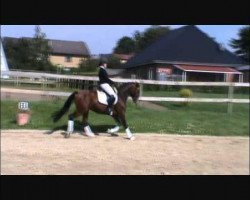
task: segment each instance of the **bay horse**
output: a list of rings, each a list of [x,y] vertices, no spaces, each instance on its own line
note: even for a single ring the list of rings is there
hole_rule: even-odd
[[[57,122],[69,109],[74,100],[76,108],[74,112],[68,115],[68,128],[65,137],[69,137],[74,130],[74,119],[80,116],[82,116],[83,125],[84,129],[86,135],[90,137],[95,137],[95,136],[88,124],[88,115],[90,110],[102,114],[107,114],[107,105],[102,104],[98,100],[97,90],[79,90],[81,91],[76,91],[71,94],[66,101],[61,109],[52,115],[54,122]],[[140,87],[139,83],[130,82],[132,83],[125,83],[121,85],[118,89],[118,99],[117,103],[113,107],[113,113],[112,118],[116,121],[117,125],[112,129],[108,129],[108,133],[116,135],[119,130],[121,124],[124,127],[128,137],[128,139],[133,140],[135,139],[134,135],[131,132],[128,126],[125,114],[126,114],[127,100],[130,95],[134,103],[137,103],[140,93]]]

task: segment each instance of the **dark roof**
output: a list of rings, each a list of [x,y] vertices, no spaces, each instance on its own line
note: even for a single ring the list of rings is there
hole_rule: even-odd
[[[249,71],[250,69],[250,65],[245,65],[243,66],[237,67],[237,70],[242,71]]]
[[[171,31],[162,37],[140,53],[137,54],[124,65],[125,68],[129,68],[152,63],[170,63],[174,62],[187,63],[203,63],[215,65],[215,64],[222,65],[240,65],[245,64],[243,60],[231,52],[225,49],[221,49],[219,44],[206,34],[200,30],[196,26],[190,25],[192,26],[185,26]]]
[[[49,40],[49,44],[53,47],[52,48],[53,53],[64,54],[81,55],[90,56],[90,52],[88,48],[88,47],[85,42],[79,41],[73,41],[55,40]]]
[[[17,43],[19,40],[20,39],[22,38],[7,37],[5,37],[1,38],[3,45],[7,44],[6,43],[6,42],[11,41],[14,43]]]
[[[54,54],[60,54],[71,55],[86,56],[90,56],[90,51],[86,43],[81,41],[72,41],[58,40],[48,39],[49,43],[49,44],[52,48],[53,55]],[[3,40],[6,41],[10,40],[14,42],[16,42],[20,39],[22,39],[22,38],[4,37]],[[31,39],[33,38],[23,37],[23,39]]]
[[[112,57],[114,55],[112,54],[99,54],[100,58],[104,58],[108,59]]]

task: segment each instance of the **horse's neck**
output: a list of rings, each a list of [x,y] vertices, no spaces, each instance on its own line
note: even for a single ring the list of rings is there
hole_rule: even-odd
[[[123,94],[119,95],[119,96],[124,103],[126,104],[127,103],[128,95],[124,95]]]
[[[129,94],[129,88],[123,91],[124,92],[119,92],[118,94],[121,100],[122,100],[126,105]]]

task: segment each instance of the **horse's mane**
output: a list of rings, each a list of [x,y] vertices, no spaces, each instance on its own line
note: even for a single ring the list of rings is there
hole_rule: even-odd
[[[118,94],[123,94],[128,88],[129,87],[134,83],[130,82],[127,82],[129,83],[123,83],[118,89]]]

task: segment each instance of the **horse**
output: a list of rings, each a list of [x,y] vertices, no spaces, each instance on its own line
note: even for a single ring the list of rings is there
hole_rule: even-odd
[[[65,138],[69,137],[72,132],[73,134],[74,128],[74,119],[81,115],[85,134],[90,137],[95,137],[95,135],[92,131],[88,123],[88,115],[90,110],[100,114],[106,114],[107,105],[103,104],[99,102],[98,97],[97,90],[79,90],[81,91],[76,91],[71,94],[66,101],[61,109],[55,112],[52,116],[54,123],[58,121],[69,109],[74,100],[76,108],[74,112],[68,115],[68,126],[67,131],[65,134]],[[118,136],[118,132],[121,125],[124,127],[127,134],[129,140],[134,140],[135,138],[131,132],[127,122],[125,114],[126,114],[127,100],[130,96],[136,105],[140,95],[140,87],[139,83],[131,82],[129,83],[125,83],[121,85],[118,89],[118,98],[117,102],[113,107],[113,114],[112,116],[116,123],[117,123],[115,127],[106,131],[112,135]]]

